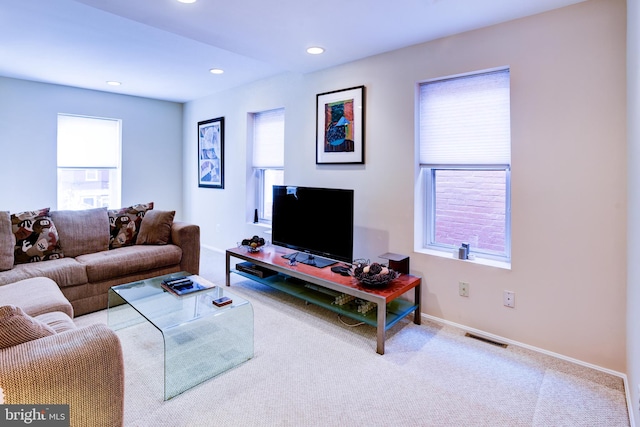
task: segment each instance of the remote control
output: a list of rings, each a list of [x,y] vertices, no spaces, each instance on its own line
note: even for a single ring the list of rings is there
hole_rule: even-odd
[[[192,281],[186,278],[182,278],[180,279],[176,279],[168,281],[165,282],[165,284],[172,287],[174,286],[178,286],[185,283],[192,283]]]

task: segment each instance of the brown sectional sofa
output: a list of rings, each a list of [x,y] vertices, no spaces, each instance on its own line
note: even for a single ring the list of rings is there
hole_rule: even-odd
[[[0,403],[22,405],[62,404],[69,405],[70,417],[69,426],[96,426],[115,427],[123,425],[124,413],[124,364],[121,344],[116,334],[104,324],[96,324],[78,328],[73,321],[73,309],[54,281],[43,277],[23,280],[0,287]]]
[[[113,226],[114,218],[106,208],[91,209],[79,211],[51,211],[48,216],[55,226],[62,255],[41,261],[17,264],[5,271],[0,271],[0,286],[35,277],[47,277],[56,282],[64,295],[71,302],[75,316],[107,308],[108,289],[112,286],[180,271],[199,274],[200,243],[200,231],[199,226],[173,220],[173,212],[153,211],[153,203],[151,209],[139,216],[140,226],[137,242],[112,248],[114,240]],[[6,242],[12,235],[7,237],[6,220],[7,212],[0,212],[6,216],[0,220],[0,242]],[[157,238],[156,233],[162,235],[164,229],[168,233],[167,239]],[[140,239],[144,227],[146,237]]]

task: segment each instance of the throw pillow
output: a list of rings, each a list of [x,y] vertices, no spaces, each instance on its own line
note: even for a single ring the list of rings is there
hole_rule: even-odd
[[[14,263],[18,264],[62,258],[64,255],[59,243],[59,238],[57,230],[49,214],[49,208],[23,212],[11,215],[12,231],[15,236]]]
[[[4,271],[12,269],[14,264],[14,252],[16,243],[15,236],[12,231],[11,217],[9,212],[0,212],[0,271]]]
[[[147,212],[142,221],[137,239],[136,244],[157,245],[164,245],[168,243],[170,239],[171,229],[176,211],[156,211],[152,210]]]
[[[0,348],[6,348],[55,334],[55,331],[45,323],[41,322],[25,313],[21,308],[13,305],[0,306]]]
[[[109,249],[113,249],[121,247],[135,245],[137,236],[143,218],[147,211],[153,210],[154,202],[144,204],[139,204],[128,207],[115,210],[109,210],[108,212],[110,227],[110,236]]]
[[[76,257],[80,255],[105,251],[109,249],[109,219],[106,208],[93,208],[95,209],[77,210],[66,210],[52,211],[50,215],[55,224],[59,234],[60,242],[61,247],[66,257]]]

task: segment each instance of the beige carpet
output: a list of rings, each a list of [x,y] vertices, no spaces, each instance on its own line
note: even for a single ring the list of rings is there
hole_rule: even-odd
[[[622,379],[511,345],[506,349],[465,337],[463,331],[429,321],[419,326],[406,320],[388,331],[385,356],[375,353],[375,328],[368,326],[348,327],[334,314],[233,274],[231,291],[248,299],[253,304],[255,327],[255,355],[253,359],[167,401],[163,401],[163,344],[161,334],[147,323],[118,331],[124,351],[126,375],[125,426],[380,426],[403,425],[426,426],[629,426]],[[223,285],[224,258],[213,251],[203,250],[201,275]],[[78,325],[106,321],[106,311],[77,317]]]

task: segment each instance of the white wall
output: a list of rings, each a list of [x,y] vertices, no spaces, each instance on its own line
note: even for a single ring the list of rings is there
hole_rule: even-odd
[[[637,245],[640,240],[640,181],[640,124],[639,118],[640,112],[640,0],[627,0],[627,87],[628,101],[627,122],[628,136],[628,236],[627,269],[627,348],[628,380],[629,388],[631,392],[634,418],[638,419],[640,392],[640,335],[640,275],[640,252]]]
[[[57,114],[62,113],[122,119],[122,206],[155,201],[157,209],[177,211],[176,216],[182,216],[182,104],[147,99],[0,77],[0,144],[2,156],[0,171],[0,210],[18,211],[37,209],[45,207],[57,208],[56,181],[56,158]]]
[[[559,10],[415,46],[311,74],[282,76],[185,104],[185,207],[191,220],[201,225],[203,244],[221,249],[235,245],[241,238],[251,236],[256,227],[247,223],[246,190],[246,112],[285,106],[286,111],[285,150],[285,181],[289,184],[355,188],[355,256],[373,258],[386,251],[410,254],[412,273],[424,276],[423,311],[428,314],[620,372],[626,372],[625,341],[626,249],[625,0],[593,0]],[[505,270],[413,252],[413,197],[415,173],[415,87],[422,80],[507,65],[511,67],[512,101],[512,269]],[[364,84],[366,88],[366,163],[361,166],[319,166],[315,164],[315,94]],[[221,116],[226,118],[226,189],[197,189],[196,154],[196,122]],[[516,309],[502,307],[502,292],[506,289],[516,292]],[[460,297],[457,290],[459,280],[470,282],[470,297]]]

